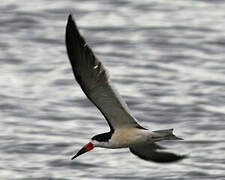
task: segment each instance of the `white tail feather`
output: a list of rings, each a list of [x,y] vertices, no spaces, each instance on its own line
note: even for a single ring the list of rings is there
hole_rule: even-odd
[[[158,141],[160,138],[160,140],[164,139],[162,140],[183,140],[183,139],[178,137],[173,134],[173,129],[163,129],[165,130],[161,130],[153,131],[154,135],[154,136],[157,140],[158,137]]]

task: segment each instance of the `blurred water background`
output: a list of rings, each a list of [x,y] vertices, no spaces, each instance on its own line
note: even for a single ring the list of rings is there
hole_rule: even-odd
[[[142,180],[193,179],[225,179],[225,5],[225,1],[219,0],[144,0],[140,1],[132,0],[33,0],[1,0],[0,9],[0,180],[83,180],[116,179]],[[69,12],[73,14],[81,32],[109,72],[112,82],[127,103],[133,114],[143,126],[152,130],[174,128],[177,135],[183,137],[185,141],[159,143],[170,147],[173,152],[189,154],[189,158],[173,164],[159,164],[143,161],[131,154],[128,149],[111,150],[107,149],[96,149],[73,161],[69,159],[95,134],[108,131],[108,126],[100,113],[87,99],[78,85],[74,80],[65,48],[65,27]]]

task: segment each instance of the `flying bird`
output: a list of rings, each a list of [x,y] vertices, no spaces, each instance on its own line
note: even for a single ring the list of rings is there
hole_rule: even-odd
[[[182,140],[173,134],[173,129],[160,130],[156,131],[151,131],[141,126],[131,114],[126,103],[125,102],[113,87],[110,82],[108,76],[104,67],[100,60],[96,57],[94,53],[80,33],[72,16],[73,15],[69,15],[66,30],[66,44],[67,52],[72,68],[76,80],[79,84],[81,88],[88,98],[101,112],[105,118],[110,128],[110,131],[105,133],[99,134],[92,137],[91,141],[78,151],[72,158],[73,159],[97,147],[108,148],[129,148],[132,153],[142,159],[149,161],[162,163],[167,162],[172,162],[184,159],[187,155],[179,155],[164,151],[165,148],[155,143],[158,141],[165,140]]]

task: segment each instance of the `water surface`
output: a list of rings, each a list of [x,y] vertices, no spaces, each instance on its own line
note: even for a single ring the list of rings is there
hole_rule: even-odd
[[[92,0],[82,1],[38,0],[34,1],[22,0],[18,1],[14,0],[6,1],[2,0],[0,7],[0,118],[0,165],[0,177],[4,180],[34,180],[115,179],[138,179],[142,180],[153,179],[225,179],[225,120],[225,10],[225,2],[220,0],[208,1],[193,0],[187,1],[144,0],[140,1],[130,0],[108,0],[102,1]],[[174,128],[177,135],[186,139],[181,142],[162,142],[165,146],[170,147],[173,152],[189,154],[189,158],[174,164],[159,164],[143,161],[132,155],[128,149],[111,150],[97,149],[73,161],[69,160],[73,154],[95,134],[107,131],[108,127],[102,115],[87,99],[74,79],[65,49],[65,26],[69,12],[73,14],[82,34],[109,72],[111,81],[126,101],[134,116],[140,121],[143,126],[153,130]]]

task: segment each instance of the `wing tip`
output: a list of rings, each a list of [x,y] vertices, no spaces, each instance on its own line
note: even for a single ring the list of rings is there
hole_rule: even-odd
[[[76,42],[82,42],[82,44],[85,44],[85,40],[84,39],[81,35],[78,29],[78,26],[77,26],[72,14],[69,14],[68,17],[66,28],[66,42],[67,40],[70,41],[74,40],[72,41]],[[77,40],[79,41],[74,41]]]
[[[67,50],[67,54],[68,54],[70,60],[75,57],[76,52],[78,55],[79,47],[83,45],[79,45],[82,44],[86,43],[85,42],[81,36],[80,34],[77,26],[71,13],[70,15],[69,13],[66,27],[65,40]]]
[[[67,22],[69,23],[74,22],[74,20],[72,14],[69,14]]]
[[[74,24],[75,26],[75,22],[72,15],[73,14],[69,14],[67,21],[67,29],[70,27],[72,27],[70,26]]]

